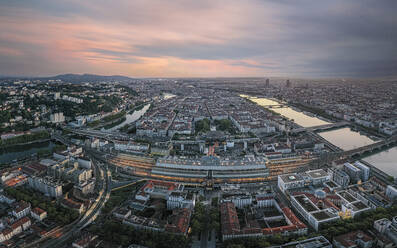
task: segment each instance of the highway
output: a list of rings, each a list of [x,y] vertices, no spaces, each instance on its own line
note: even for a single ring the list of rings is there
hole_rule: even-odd
[[[85,135],[94,137],[99,138],[105,139],[110,141],[115,140],[130,140],[131,137],[129,135],[125,135],[118,133],[108,131],[104,131],[88,129],[81,129],[65,128],[65,130],[81,135]]]

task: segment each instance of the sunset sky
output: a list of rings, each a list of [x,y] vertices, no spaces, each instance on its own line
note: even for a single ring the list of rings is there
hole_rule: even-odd
[[[135,77],[185,77],[244,76],[335,77],[372,77],[397,76],[397,0],[334,0],[330,1],[308,0],[276,0],[272,1],[258,0],[195,0],[189,1],[165,0],[4,0],[0,2],[0,75],[46,76],[64,73],[91,73],[107,75],[117,74]]]

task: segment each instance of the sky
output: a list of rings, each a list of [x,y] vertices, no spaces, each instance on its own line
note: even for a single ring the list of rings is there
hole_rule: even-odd
[[[47,76],[65,73],[91,73],[105,75],[122,75],[134,77],[304,77],[360,78],[397,76],[397,0],[374,1],[370,0],[240,0],[55,0],[2,0],[0,4],[0,75]]]

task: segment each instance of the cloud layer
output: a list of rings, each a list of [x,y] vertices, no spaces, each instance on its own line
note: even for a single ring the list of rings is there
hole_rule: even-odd
[[[25,0],[0,2],[0,75],[51,75],[61,73],[78,73],[119,74],[140,77],[266,76],[331,77],[370,77],[397,76],[397,1],[392,0],[378,1],[335,0],[331,1],[305,0],[300,1],[286,0],[271,1],[259,0],[175,0],[171,1],[157,0],[119,0],[115,1],[99,0]]]

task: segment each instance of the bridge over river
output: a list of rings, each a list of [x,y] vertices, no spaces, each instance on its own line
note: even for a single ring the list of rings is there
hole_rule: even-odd
[[[306,166],[301,170],[304,170],[324,167],[329,165],[338,160],[343,161],[343,160],[348,161],[354,160],[354,158],[358,158],[366,153],[370,153],[379,150],[396,145],[397,145],[397,135],[393,135],[393,136],[372,144],[349,150],[343,151],[340,149],[337,151],[320,155],[320,157],[312,161]]]
[[[314,132],[323,131],[334,128],[338,128],[342,127],[347,126],[351,123],[343,121],[342,121],[340,122],[334,123],[322,125],[310,127],[302,127],[296,128],[291,130],[291,133],[298,133],[307,131],[308,132]]]

